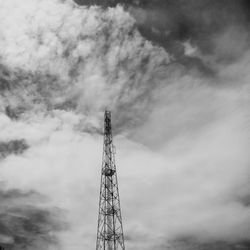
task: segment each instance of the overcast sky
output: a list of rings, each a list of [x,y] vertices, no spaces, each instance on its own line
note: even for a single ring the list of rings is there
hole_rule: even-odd
[[[10,250],[86,250],[95,249],[102,150],[103,113],[106,108],[111,110],[124,229],[126,250],[223,250],[250,249],[250,121],[249,117],[250,91],[250,57],[249,44],[250,6],[248,1],[224,0],[133,0],[129,1],[53,0],[0,0],[0,243]]]

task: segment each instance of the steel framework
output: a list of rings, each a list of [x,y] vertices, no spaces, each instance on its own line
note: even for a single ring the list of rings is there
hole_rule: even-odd
[[[97,233],[96,250],[125,250],[123,230],[120,203],[118,185],[114,153],[115,155],[115,148],[113,144],[112,132],[111,123],[111,111],[105,111],[104,118],[104,136],[103,155],[102,164],[101,179],[100,192],[99,207],[98,226]]]

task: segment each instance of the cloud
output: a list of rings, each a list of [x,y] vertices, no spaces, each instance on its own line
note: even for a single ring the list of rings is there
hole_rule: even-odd
[[[93,237],[96,227],[94,221],[96,221],[96,213],[91,213],[95,210],[98,199],[99,167],[99,160],[96,155],[101,155],[102,144],[99,136],[95,139],[90,135],[85,135],[75,131],[74,126],[78,121],[74,114],[60,112],[53,118],[48,118],[34,122],[28,125],[24,122],[19,121],[18,124],[11,120],[8,127],[4,126],[3,128],[15,132],[18,125],[18,132],[24,136],[31,146],[30,150],[21,156],[10,156],[2,163],[0,172],[8,188],[14,188],[23,192],[28,192],[32,190],[45,196],[47,200],[46,205],[41,208],[49,213],[51,207],[59,209],[54,218],[60,223],[68,225],[60,228],[60,231],[53,227],[50,231],[58,242],[60,249],[78,249],[83,246],[87,249],[93,244]],[[57,246],[48,241],[44,247],[47,249],[56,249]],[[22,208],[23,203],[21,200],[20,204],[15,204],[14,208],[18,209]],[[28,199],[29,202],[38,206],[41,202]],[[32,212],[26,216],[32,220]],[[39,244],[39,238],[33,242]],[[62,217],[59,216],[62,209]],[[22,170],[22,174],[20,176],[20,170]],[[34,226],[37,224],[34,220]]]
[[[249,34],[249,4],[245,1],[237,1],[233,0],[227,1],[209,1],[205,0],[197,1],[186,1],[180,0],[176,1],[166,0],[147,1],[143,0],[133,1],[116,1],[124,5],[136,20],[140,33],[147,39],[162,46],[180,63],[189,70],[196,70],[202,74],[212,75],[217,72],[217,59],[221,63],[226,63],[240,57],[244,49],[248,48]],[[196,55],[191,58],[185,54],[185,43],[190,40],[193,46],[198,47],[203,56]],[[78,0],[77,3],[82,4],[95,4],[95,1],[82,1]],[[240,36],[242,37],[241,41],[237,44],[233,44],[233,40]],[[229,52],[226,48],[231,49],[230,54]],[[208,64],[208,56],[211,61]],[[225,38],[230,35],[230,39]],[[223,37],[226,39],[222,42]]]
[[[10,154],[21,154],[26,150],[28,149],[28,145],[26,144],[25,140],[12,140],[14,141],[6,142],[0,142],[0,155],[1,157],[5,157]]]
[[[162,153],[158,150],[154,153],[147,150],[137,150],[132,147],[128,153],[119,157],[126,180],[135,180],[127,189],[124,181],[125,190],[122,197],[126,199],[124,204],[130,204],[129,214],[124,217],[130,220],[128,234],[134,243],[138,239],[143,239],[146,249],[151,249],[153,243],[158,247],[168,238],[170,243],[173,238],[189,237],[201,242],[213,242],[217,241],[234,242],[248,239],[249,230],[248,221],[250,209],[243,201],[248,196],[249,182],[249,175],[248,160],[246,149],[249,142],[245,135],[250,132],[240,132],[238,128],[244,126],[245,122],[243,118],[231,117],[207,126],[198,132],[181,134],[176,139],[168,139],[165,148],[161,146]],[[139,240],[135,248],[141,246],[141,240]],[[134,190],[132,197],[130,189]],[[161,123],[164,128],[163,119]]]
[[[104,11],[95,7],[89,8],[78,8],[71,3],[65,4],[58,1],[50,2],[45,1],[38,3],[32,1],[24,6],[18,2],[13,1],[8,3],[2,3],[0,16],[2,16],[2,34],[1,47],[2,63],[13,73],[2,76],[4,82],[9,81],[14,82],[11,86],[11,96],[7,94],[10,92],[5,88],[6,105],[15,109],[20,106],[24,109],[36,108],[61,108],[76,109],[80,112],[90,115],[107,107],[115,107],[119,110],[121,106],[126,109],[126,107],[134,107],[136,113],[136,102],[148,103],[148,93],[152,91],[152,84],[161,84],[164,77],[170,73],[163,70],[169,62],[168,54],[162,48],[156,47],[141,37],[136,28],[134,20],[121,7]],[[51,9],[59,9],[58,13],[53,13]],[[5,12],[11,13],[6,18]],[[15,24],[19,23],[18,31]],[[92,102],[96,97],[98,101]],[[18,92],[14,97],[13,92]],[[48,17],[44,18],[45,12]]]
[[[1,229],[0,232],[0,238],[1,246],[10,249],[32,249],[36,248],[43,249],[48,249],[49,245],[56,247],[58,244],[56,237],[54,233],[60,231],[64,228],[66,228],[66,224],[62,223],[62,217],[60,219],[61,209],[51,208],[41,205],[47,200],[36,192],[24,192],[14,189],[3,190],[5,189],[3,185],[1,185],[1,190],[0,195],[1,199],[0,220]]]
[[[49,0],[29,0],[24,3],[16,0],[0,1],[0,58],[1,62],[0,79],[1,97],[0,138],[5,148],[9,148],[9,142],[25,142],[30,147],[16,155],[14,150],[8,150],[8,156],[1,162],[0,175],[8,191],[16,189],[19,195],[33,192],[47,198],[45,207],[40,200],[28,195],[16,203],[7,199],[6,204],[11,206],[11,210],[3,210],[12,223],[12,214],[18,215],[18,233],[25,234],[24,248],[41,248],[41,237],[45,239],[44,249],[90,249],[95,244],[102,144],[103,109],[108,108],[112,109],[113,124],[117,151],[117,164],[127,249],[163,249],[167,246],[173,249],[185,239],[192,239],[190,245],[201,244],[205,250],[207,245],[225,241],[225,247],[243,241],[249,241],[249,159],[247,150],[249,146],[249,89],[248,78],[249,55],[246,53],[229,64],[219,63],[217,75],[197,74],[196,70],[188,70],[183,65],[183,58],[172,56],[172,51],[155,45],[143,38],[137,29],[136,21],[121,6],[105,9],[94,6],[81,7],[69,1]],[[232,49],[237,50],[235,40],[223,48],[224,41],[233,34],[242,32],[237,28],[229,35],[222,33],[214,38],[217,50],[226,55]],[[178,44],[185,54],[193,45],[204,64],[212,60],[206,58],[197,44],[185,39]],[[10,232],[3,240],[17,243]],[[63,218],[55,216],[56,211],[63,211]],[[23,225],[27,220],[28,228],[24,233]],[[246,51],[246,47],[242,45],[240,51]],[[68,227],[57,226],[60,222]],[[161,34],[157,28],[152,32]],[[174,29],[170,24],[169,29]]]

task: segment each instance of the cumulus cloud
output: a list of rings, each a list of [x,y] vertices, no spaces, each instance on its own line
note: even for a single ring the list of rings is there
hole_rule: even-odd
[[[104,11],[97,8],[77,8],[71,3],[66,4],[58,1],[50,2],[45,1],[37,3],[33,1],[24,5],[18,2],[2,3],[0,16],[2,17],[1,23],[4,39],[1,40],[1,48],[2,62],[13,70],[12,77],[17,83],[12,87],[17,89],[19,100],[15,97],[13,106],[17,106],[16,102],[39,102],[51,107],[76,107],[81,111],[91,113],[110,106],[130,106],[139,99],[143,102],[143,96],[150,91],[152,85],[162,81],[156,81],[156,77],[169,61],[168,55],[163,49],[155,47],[141,37],[136,29],[134,20],[120,8]],[[6,82],[10,76],[2,76]],[[94,104],[93,97],[98,99]],[[11,24],[15,28],[8,28]],[[10,13],[7,17],[4,12]],[[55,8],[59,11],[54,13]],[[163,78],[166,73],[162,72]],[[16,23],[20,23],[17,28]]]
[[[188,70],[163,48],[155,45],[143,38],[137,29],[136,22],[121,6],[105,9],[94,6],[82,8],[70,1],[48,0],[28,0],[24,3],[17,0],[0,1],[0,88],[1,92],[0,135],[1,146],[6,154],[1,162],[0,175],[7,193],[15,189],[18,194],[35,193],[40,197],[36,199],[29,195],[15,203],[15,199],[6,199],[6,204],[11,204],[11,209],[2,211],[8,217],[10,213],[22,218],[31,222],[28,232],[23,233],[23,226],[18,227],[17,234],[24,234],[21,247],[11,231],[0,238],[3,243],[10,241],[14,249],[25,248],[74,250],[89,249],[95,245],[100,167],[101,166],[103,109],[111,108],[117,149],[117,162],[127,249],[183,249],[183,242],[194,248],[197,243],[204,249],[215,242],[227,242],[219,249],[249,240],[249,158],[247,150],[249,146],[249,75],[246,70],[249,65],[248,54],[232,64],[218,64],[218,74],[208,77]],[[225,54],[237,45],[233,42],[224,48],[223,43],[229,35],[226,33],[216,40],[217,50]],[[181,43],[184,54],[196,47],[188,40]],[[0,218],[0,222],[10,228],[12,218],[7,222]],[[12,147],[13,142],[19,142],[18,150]],[[63,219],[54,215],[58,212],[63,214]],[[199,57],[204,57],[197,46]],[[23,150],[23,144],[30,145]]]

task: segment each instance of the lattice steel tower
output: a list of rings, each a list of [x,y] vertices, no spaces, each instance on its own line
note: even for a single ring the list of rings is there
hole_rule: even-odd
[[[99,209],[98,226],[97,235],[96,250],[125,250],[123,230],[120,203],[118,185],[116,169],[115,160],[114,153],[115,155],[115,149],[113,144],[111,122],[111,111],[105,111],[104,118],[104,138],[103,155],[102,164],[101,181],[100,192]]]

